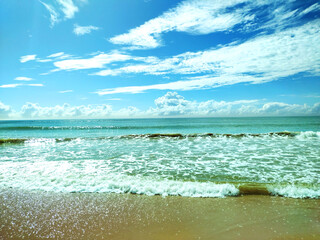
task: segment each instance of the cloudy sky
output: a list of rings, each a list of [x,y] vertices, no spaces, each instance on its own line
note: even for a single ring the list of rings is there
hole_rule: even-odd
[[[39,0],[0,0],[0,119],[93,118],[191,116],[261,116],[296,115],[320,115],[320,3],[316,0],[186,0],[182,1],[168,0]]]

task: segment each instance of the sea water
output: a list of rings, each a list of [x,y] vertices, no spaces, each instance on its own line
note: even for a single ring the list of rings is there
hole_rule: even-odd
[[[0,189],[10,188],[59,192],[97,192],[128,193],[165,196],[170,195],[197,197],[216,197],[237,196],[243,194],[266,194],[297,198],[320,198],[320,117],[267,117],[265,118],[220,118],[134,119],[98,120],[66,120],[0,121]]]

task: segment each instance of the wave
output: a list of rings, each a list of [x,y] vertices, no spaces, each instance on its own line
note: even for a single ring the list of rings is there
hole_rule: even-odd
[[[28,140],[26,139],[0,139],[0,145],[3,144],[20,144],[25,142],[26,141]]]
[[[320,189],[313,186],[308,187],[304,186],[290,185],[281,185],[277,184],[273,185],[267,184],[254,184],[250,183],[245,184],[225,183],[197,182],[184,182],[169,180],[156,181],[152,180],[142,181],[134,181],[126,179],[122,179],[121,181],[117,180],[112,181],[104,188],[96,189],[92,188],[87,192],[98,192],[123,193],[127,193],[145,195],[154,196],[152,195],[171,196],[193,197],[210,198],[214,197],[221,198],[232,196],[256,195],[277,196],[293,198],[309,198],[320,199]]]
[[[162,133],[140,134],[135,134],[115,136],[97,137],[90,137],[86,138],[84,137],[78,138],[74,137],[58,138],[6,138],[0,139],[0,145],[5,144],[19,144],[33,142],[66,142],[78,139],[89,140],[117,139],[137,139],[141,138],[148,139],[173,138],[179,139],[208,137],[213,138],[237,138],[268,137],[287,137],[292,138],[294,137],[300,140],[320,138],[320,132],[306,131],[308,132],[280,132],[260,133],[256,134],[252,133],[230,134],[205,133],[201,134],[191,134],[169,133]]]
[[[253,133],[249,133],[231,134],[226,133],[226,134],[213,133],[193,134],[188,134],[172,133],[164,134],[160,133],[150,134],[137,134],[119,136],[122,138],[140,138],[138,137],[147,138],[168,138],[166,137],[175,138],[185,138],[206,137],[227,137],[232,138],[253,137],[274,136],[279,136],[292,137],[296,136],[300,133],[298,132],[273,132],[269,133],[256,133],[258,134]]]
[[[62,142],[66,142],[78,139],[76,138],[17,138],[13,139],[7,138],[9,139],[0,139],[0,145],[5,145],[10,144],[8,145],[15,144],[33,143],[49,143],[58,142],[56,143]]]
[[[300,132],[297,136],[298,139],[303,140],[301,139],[316,138],[320,138],[320,132],[308,131],[304,132]]]
[[[106,176],[86,176],[70,175],[66,176],[57,174],[53,176],[45,176],[39,172],[35,176],[31,175],[16,177],[10,181],[0,182],[0,187],[20,188],[26,190],[39,190],[57,192],[73,192],[102,193],[112,193],[125,194],[125,193],[151,196],[158,195],[165,197],[170,196],[195,197],[206,198],[223,198],[233,196],[256,195],[279,196],[293,198],[299,198],[303,199],[307,198],[320,199],[320,185],[310,185],[278,184],[248,183],[225,183],[203,182],[187,182],[174,180],[143,178],[123,175],[109,174]]]
[[[318,185],[318,188],[312,187],[311,188],[305,187],[301,187],[294,185],[288,185],[286,186],[270,186],[269,185],[268,190],[271,194],[271,195],[287,197],[294,198],[315,198],[319,199],[320,197],[320,189]]]
[[[320,198],[320,186],[309,184],[311,185],[305,184],[273,184],[251,183],[247,183],[245,184],[240,184],[237,186],[239,190],[239,195],[267,195],[287,197],[294,198],[316,198],[316,199]]]

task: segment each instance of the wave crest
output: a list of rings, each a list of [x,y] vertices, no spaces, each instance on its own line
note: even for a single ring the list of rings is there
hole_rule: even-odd
[[[295,137],[299,140],[302,140],[320,138],[320,132],[307,131],[305,132],[287,132],[286,131],[282,132],[258,133],[257,134],[251,133],[228,134],[208,133],[185,134],[177,133],[161,133],[139,134],[124,135],[114,136],[96,137],[90,138],[82,137],[80,138],[84,140],[93,140],[114,139],[151,138],[149,139],[168,138],[175,138],[177,139],[209,137],[214,138],[241,138],[264,137],[262,138],[269,137],[287,137],[291,138]],[[79,138],[73,137],[66,137],[64,138],[14,138],[0,139],[0,144],[19,144],[27,142],[36,142],[34,141],[42,142],[46,141],[55,142],[62,142],[74,140]]]

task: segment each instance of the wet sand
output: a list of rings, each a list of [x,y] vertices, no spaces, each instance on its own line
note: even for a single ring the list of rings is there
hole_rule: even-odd
[[[126,194],[87,193],[60,193],[33,191],[26,191],[11,189],[0,189],[0,239],[110,239],[320,239],[320,200],[310,199],[295,199],[257,195],[250,195],[237,197],[217,198],[197,198],[149,196]]]

